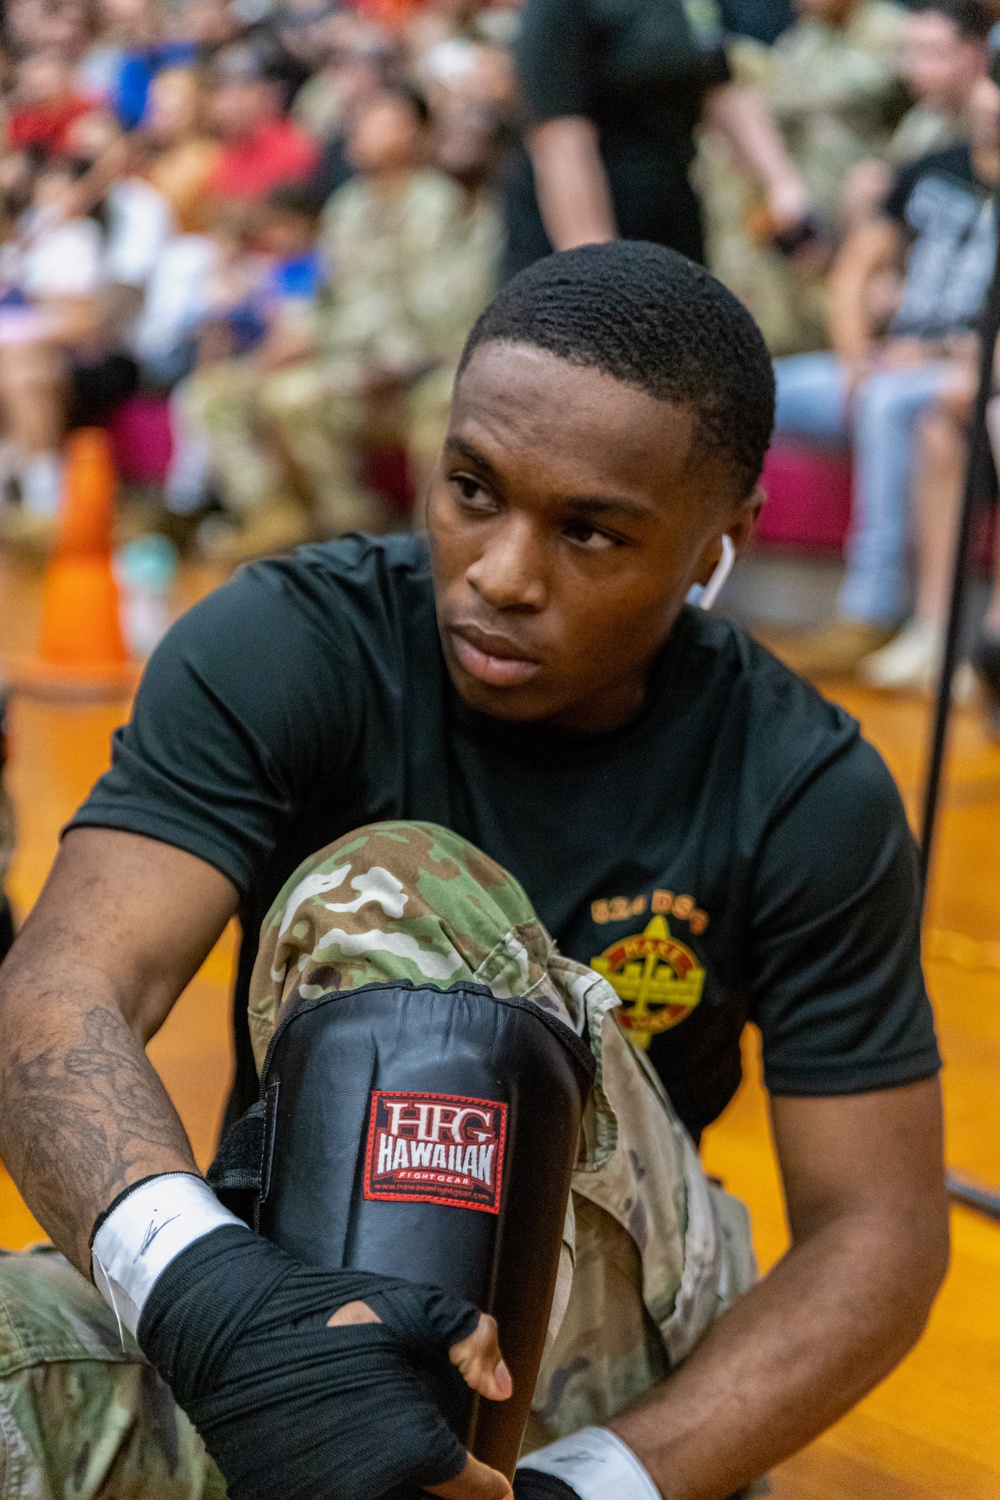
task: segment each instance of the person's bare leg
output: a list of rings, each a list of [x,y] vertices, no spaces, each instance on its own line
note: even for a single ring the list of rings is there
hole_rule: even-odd
[[[890,691],[930,689],[939,669],[950,595],[955,543],[967,454],[967,430],[973,392],[969,370],[957,365],[951,385],[941,392],[919,418],[913,436],[912,488],[917,528],[918,575],[915,613],[891,642],[865,659],[859,667],[859,676],[871,686]]]
[[[11,438],[29,454],[54,450],[61,441],[64,417],[64,370],[61,354],[53,346],[38,343],[6,347],[0,360],[0,401],[3,405],[6,427]]]
[[[3,414],[3,424],[13,445],[20,451],[20,480],[25,516],[48,524],[57,513],[59,493],[59,451],[65,424],[65,364],[62,351],[52,344],[40,343],[7,346],[0,361],[0,408]]]
[[[928,412],[920,424],[915,457],[915,496],[918,525],[919,576],[915,615],[918,620],[943,626],[947,616],[954,562],[954,552],[968,445],[964,414],[947,398]]]

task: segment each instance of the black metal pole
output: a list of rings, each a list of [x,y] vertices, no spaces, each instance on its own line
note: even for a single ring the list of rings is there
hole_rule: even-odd
[[[948,1192],[951,1198],[962,1205],[973,1209],[1000,1223],[1000,1196],[965,1180],[950,1171],[947,1175]]]
[[[988,470],[989,440],[986,425],[986,409],[992,393],[994,356],[1000,329],[1000,247],[998,243],[998,252],[981,322],[979,381],[969,433],[969,450],[956,541],[951,595],[944,651],[938,685],[926,781],[924,790],[920,844],[920,868],[925,901],[933,849],[952,700],[952,691],[961,637],[973,520],[977,504],[983,494],[984,477]]]
[[[997,256],[981,322],[979,380],[970,429],[966,474],[956,538],[952,586],[945,644],[937,692],[923,802],[919,861],[925,905],[935,837],[952,701],[952,690],[961,638],[973,521],[977,505],[983,495],[989,450],[986,411],[992,393],[994,360],[1000,327],[1000,239],[998,235]],[[967,1182],[949,1171],[946,1179],[951,1199],[1000,1222],[1000,1195]],[[1000,201],[994,198],[994,211],[1000,218]]]

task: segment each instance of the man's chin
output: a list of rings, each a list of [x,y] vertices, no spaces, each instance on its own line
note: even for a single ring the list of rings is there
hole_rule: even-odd
[[[511,722],[545,722],[560,712],[561,705],[553,702],[550,696],[535,682],[521,686],[499,687],[483,683],[449,663],[449,674],[460,700],[471,710],[496,719]]]

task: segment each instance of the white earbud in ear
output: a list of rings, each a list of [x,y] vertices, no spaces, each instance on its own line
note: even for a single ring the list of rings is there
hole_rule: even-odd
[[[706,610],[711,609],[717,600],[735,562],[735,547],[729,535],[725,533],[722,538],[722,555],[706,585],[693,585],[687,595],[686,602]]]

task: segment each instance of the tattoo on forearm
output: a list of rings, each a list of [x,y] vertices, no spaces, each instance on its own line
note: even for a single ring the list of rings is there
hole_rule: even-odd
[[[8,1167],[28,1197],[31,1207],[57,1244],[79,1262],[79,1244],[97,1213],[142,1171],[156,1171],[155,1155],[166,1150],[180,1164],[195,1168],[184,1130],[163,1086],[123,1019],[105,1006],[95,1006],[80,1016],[75,1040],[33,1050],[30,1042],[10,1049],[0,1065],[0,1094],[3,1100],[0,1148]]]

